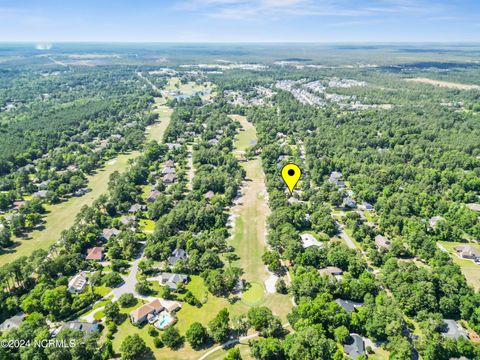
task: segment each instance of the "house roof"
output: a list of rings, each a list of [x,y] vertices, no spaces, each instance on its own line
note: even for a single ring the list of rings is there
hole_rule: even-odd
[[[210,190],[211,191],[209,191],[204,194],[203,193],[204,198],[209,199],[213,198],[215,194],[214,192]]]
[[[58,333],[59,332],[66,329],[77,330],[79,330],[84,332],[89,333],[96,331],[98,331],[98,324],[94,324],[86,322],[75,321],[71,321],[64,324],[58,329]]]
[[[335,275],[339,275],[343,274],[343,270],[340,269],[340,268],[332,266],[328,266],[319,270],[322,272],[324,272],[328,274]]]
[[[108,229],[103,229],[102,233],[103,237],[107,240],[112,236],[114,236],[118,235],[121,231],[115,228],[106,228]]]
[[[135,216],[125,215],[120,218],[120,222],[125,225],[128,225],[136,221],[136,217]]]
[[[102,260],[103,256],[104,248],[102,247],[95,247],[88,249],[87,252],[86,260]]]
[[[8,331],[12,329],[20,327],[21,324],[26,315],[23,313],[19,313],[7,319],[2,323],[0,325],[0,331]]]
[[[170,174],[166,174],[163,178],[163,181],[166,182],[174,182],[177,178],[177,177],[176,173],[168,173]]]
[[[474,211],[480,211],[480,204],[476,203],[470,203],[466,205],[470,208],[468,209],[470,209]]]
[[[349,300],[339,299],[337,299],[334,301],[346,311],[350,313],[354,312],[357,306],[358,307],[363,306],[363,303],[353,301]]]
[[[163,285],[165,285],[174,290],[177,289],[177,283],[182,282],[186,282],[188,278],[188,276],[184,274],[166,273],[161,273],[160,276],[160,280]]]
[[[134,213],[136,212],[144,209],[144,205],[140,204],[135,204],[131,206],[129,210],[130,213]]]
[[[147,197],[147,201],[155,201],[161,194],[161,192],[159,190],[155,189],[151,189],[149,195]]]
[[[307,248],[312,246],[321,247],[324,245],[316,239],[312,234],[307,233],[299,235],[301,236],[302,244],[303,248]]]
[[[377,247],[378,248],[388,248],[390,244],[390,242],[388,238],[382,235],[376,235],[375,238],[375,244]]]
[[[479,250],[474,247],[470,245],[458,245],[453,248],[463,257],[476,257],[476,258],[480,257],[480,250]]]
[[[177,261],[183,261],[187,259],[187,254],[184,249],[178,248],[172,252],[172,256],[170,256],[167,260],[169,265],[173,266]]]
[[[444,336],[449,337],[454,339],[461,338],[459,337],[467,338],[467,333],[465,329],[453,319],[443,319],[444,326],[443,333]]]
[[[77,290],[82,290],[85,286],[87,282],[87,279],[86,272],[82,271],[71,278],[68,284],[68,287]]]
[[[141,306],[130,313],[131,316],[133,321],[136,322],[142,318],[154,312],[160,312],[164,307],[160,301],[160,299],[155,299],[150,302]]]
[[[344,345],[344,349],[347,354],[353,359],[357,358],[361,355],[365,354],[365,348],[363,338],[357,334],[350,334],[350,338],[348,343]]]

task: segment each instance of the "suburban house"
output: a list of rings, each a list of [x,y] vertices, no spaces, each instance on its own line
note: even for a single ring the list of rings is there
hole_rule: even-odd
[[[87,255],[85,259],[87,260],[102,261],[104,256],[104,248],[102,247],[94,247],[87,250]]]
[[[134,224],[136,220],[136,217],[131,215],[125,215],[121,217],[119,221],[124,225],[128,226],[129,225]]]
[[[345,345],[344,344],[344,349],[345,353],[351,357],[352,359],[356,359],[360,356],[365,354],[365,346],[363,338],[359,335],[357,334],[351,333],[349,339]]]
[[[345,208],[355,208],[356,206],[356,201],[350,197],[347,197],[343,199],[342,207]]]
[[[18,314],[13,316],[7,319],[2,323],[0,325],[0,332],[8,331],[15,328],[19,328],[23,321],[26,315],[24,313],[20,313]]]
[[[213,145],[218,145],[219,143],[218,139],[214,139],[216,138],[208,140],[208,144]]]
[[[300,235],[302,243],[302,247],[305,248],[307,248],[313,246],[319,247],[323,247],[323,243],[319,242],[312,234],[306,233]]]
[[[212,199],[213,198],[215,194],[214,192],[210,190],[211,191],[209,191],[204,194],[203,195],[204,198],[208,200]]]
[[[386,237],[382,235],[377,235],[374,240],[376,245],[377,249],[379,249],[383,248],[388,249],[390,245],[390,240]]]
[[[102,237],[105,241],[107,241],[109,240],[111,236],[117,236],[121,231],[115,228],[106,228],[108,229],[103,229],[101,238]]]
[[[133,204],[128,211],[130,213],[135,213],[139,211],[143,211],[146,210],[146,206],[141,204]]]
[[[147,202],[151,203],[155,201],[161,194],[161,192],[155,189],[151,189],[149,194],[146,199]]]
[[[163,178],[163,182],[168,183],[172,183],[176,181],[177,177],[176,173],[169,173],[171,174],[166,174]]]
[[[159,299],[155,299],[150,302],[141,306],[130,313],[130,318],[133,324],[140,324],[148,320],[149,315],[153,316],[161,312],[165,308],[162,304]]]
[[[82,271],[70,279],[69,283],[68,284],[68,291],[72,293],[78,294],[82,292],[87,284],[87,276],[86,272]]]
[[[325,268],[319,270],[319,273],[322,275],[326,275],[330,277],[332,277],[338,280],[342,280],[343,278],[342,276],[343,272],[340,268],[332,266],[329,266]]]
[[[430,228],[435,229],[437,225],[438,222],[443,220],[445,219],[441,216],[434,216],[429,219],[429,224]]]
[[[351,313],[355,311],[357,307],[359,307],[363,306],[363,303],[353,301],[349,300],[339,299],[337,299],[334,301],[346,311],[349,313]]]
[[[48,191],[46,190],[40,190],[38,191],[33,193],[32,196],[35,198],[47,198],[48,196]]]
[[[161,174],[165,175],[168,174],[174,174],[176,172],[174,167],[166,166],[161,169]]]
[[[459,324],[454,320],[452,319],[443,319],[444,326],[443,327],[442,332],[443,336],[448,337],[453,339],[457,339],[461,337],[466,338],[468,338],[466,330]]]
[[[330,174],[329,179],[328,181],[333,184],[340,188],[345,188],[345,184],[341,179],[343,175],[341,172],[335,171]]]
[[[174,167],[174,161],[172,159],[168,159],[170,160],[165,161],[164,165],[167,167]]]
[[[186,251],[180,248],[176,248],[172,253],[172,257],[171,255],[167,260],[167,261],[170,266],[176,265],[174,264],[178,261],[186,261],[187,259],[187,255]]]
[[[87,335],[99,330],[99,328],[98,324],[94,324],[86,322],[74,321],[70,321],[72,322],[67,322],[52,332],[52,335],[55,336],[60,332],[63,330],[78,330],[84,332],[86,336]]]
[[[363,210],[370,211],[374,210],[373,205],[367,202],[362,202],[362,203],[359,207],[359,209]]]
[[[177,284],[180,283],[186,283],[188,280],[188,276],[183,274],[167,273],[161,273],[160,276],[160,281],[159,279],[160,284],[168,287],[172,290],[176,290],[177,288]]]
[[[174,150],[179,149],[181,148],[181,144],[177,143],[166,143],[167,146],[169,150]]]
[[[480,204],[476,203],[471,203],[467,204],[468,208],[473,211],[477,211],[480,212]]]
[[[480,261],[480,250],[477,249],[471,245],[458,245],[454,247],[454,248],[456,252],[461,258],[474,260],[475,262]]]

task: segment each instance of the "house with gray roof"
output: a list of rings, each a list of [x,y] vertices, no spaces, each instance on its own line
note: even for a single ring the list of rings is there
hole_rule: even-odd
[[[11,330],[17,328],[19,328],[23,321],[26,316],[23,312],[13,316],[7,319],[2,323],[0,325],[0,332],[10,331]]]
[[[177,289],[177,284],[180,283],[186,283],[188,280],[188,276],[184,274],[166,273],[161,273],[160,276],[159,281],[161,285],[169,287],[172,291]]]
[[[117,236],[121,231],[115,228],[106,228],[108,229],[103,229],[101,237],[103,239],[106,241],[108,241],[111,236]]]
[[[458,323],[455,320],[451,319],[443,319],[443,323],[444,323],[442,330],[442,335],[453,339],[457,339],[461,337],[467,339],[468,337],[466,330]]]
[[[363,306],[363,303],[353,301],[351,300],[337,299],[334,301],[346,311],[349,313],[351,313],[355,311],[357,307],[359,307]]]
[[[188,257],[186,252],[184,249],[178,248],[173,251],[171,256],[169,257],[168,257],[167,261],[170,266],[174,266],[176,262],[181,261],[186,261]]]
[[[365,347],[363,338],[360,335],[352,333],[349,338],[347,342],[344,346],[344,350],[346,354],[350,356],[352,359],[356,359],[360,356],[365,354]]]
[[[74,330],[81,331],[85,333],[85,335],[88,335],[99,330],[99,328],[98,324],[94,323],[83,322],[77,321],[70,321],[72,322],[67,322],[65,323],[57,329],[52,332],[52,335],[55,336],[60,332],[63,330]]]

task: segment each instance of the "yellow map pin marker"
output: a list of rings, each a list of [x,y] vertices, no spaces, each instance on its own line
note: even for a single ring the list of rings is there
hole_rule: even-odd
[[[289,190],[291,194],[292,193],[301,176],[301,170],[296,164],[290,163],[288,164],[287,164],[282,168],[281,175]]]

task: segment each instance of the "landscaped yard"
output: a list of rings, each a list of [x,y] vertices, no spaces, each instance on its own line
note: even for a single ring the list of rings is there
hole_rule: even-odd
[[[468,283],[476,289],[480,289],[480,265],[476,265],[473,261],[467,259],[463,259],[458,256],[455,251],[454,247],[458,245],[467,245],[466,243],[452,242],[439,241],[438,243],[442,245],[451,255],[453,262],[460,266],[462,272],[467,280]],[[480,250],[480,245],[473,243],[467,243],[470,245],[479,250]]]

